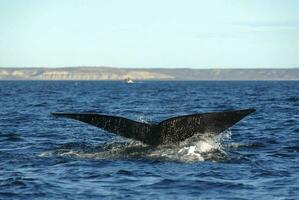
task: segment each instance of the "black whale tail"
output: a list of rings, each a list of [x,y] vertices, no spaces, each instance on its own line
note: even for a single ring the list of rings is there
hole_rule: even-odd
[[[180,116],[167,119],[157,124],[142,123],[121,117],[97,114],[93,113],[51,113],[55,116],[59,116],[73,119],[87,123],[113,133],[120,135],[124,137],[138,140],[150,145],[171,144],[176,144],[196,134],[203,134],[208,133],[215,134],[219,134],[235,124],[243,118],[251,113],[255,112],[255,109],[244,109],[246,110],[241,110],[221,112],[216,112],[197,114]]]

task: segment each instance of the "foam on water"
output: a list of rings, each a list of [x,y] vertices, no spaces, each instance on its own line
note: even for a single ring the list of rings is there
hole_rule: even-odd
[[[229,138],[231,133],[229,132],[225,132],[217,136],[213,136],[212,134],[203,135],[205,136],[196,135],[181,143],[177,145],[166,145],[155,147],[149,146],[142,143],[138,141],[130,140],[126,143],[117,143],[117,142],[105,144],[100,150],[94,150],[95,148],[88,148],[84,145],[79,144],[68,147],[70,145],[64,145],[63,147],[53,150],[49,150],[38,155],[42,157],[55,156],[72,157],[86,159],[116,159],[137,158],[135,159],[145,158],[159,160],[164,160],[180,162],[194,162],[208,160],[216,160],[223,159],[226,155],[221,144],[222,140]]]
[[[212,134],[207,134],[202,136],[200,135],[196,135],[190,138],[176,146],[162,146],[150,155],[152,156],[163,158],[168,160],[184,162],[192,162],[208,160],[218,160],[225,157],[225,153],[221,144],[221,140],[222,141],[230,135],[230,132],[225,132],[217,136],[213,136]]]

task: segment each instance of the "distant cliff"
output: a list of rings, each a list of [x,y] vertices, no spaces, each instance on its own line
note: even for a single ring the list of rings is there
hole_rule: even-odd
[[[169,75],[152,71],[145,70],[113,68],[101,67],[71,67],[69,68],[0,68],[0,80],[123,80],[129,77],[135,80],[170,79],[175,78]]]
[[[70,67],[68,68],[0,68],[0,80],[123,80],[129,77],[135,80],[299,80],[299,68],[283,69],[195,69],[181,68],[177,69],[165,68],[149,68],[145,69],[129,68],[92,67]]]

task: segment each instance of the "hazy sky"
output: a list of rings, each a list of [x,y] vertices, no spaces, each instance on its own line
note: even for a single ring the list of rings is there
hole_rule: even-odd
[[[37,66],[41,67],[88,66],[141,67],[191,67],[195,68],[250,67],[299,67],[299,0],[294,0],[0,0],[0,67],[10,67]]]

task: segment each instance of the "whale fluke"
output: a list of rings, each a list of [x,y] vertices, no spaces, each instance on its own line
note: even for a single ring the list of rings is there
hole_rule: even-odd
[[[196,134],[203,134],[208,133],[217,135],[232,126],[246,116],[255,111],[255,109],[244,109],[246,110],[241,110],[221,112],[216,112],[195,114],[179,116],[167,119],[157,124],[152,124],[144,123],[121,117],[105,115],[93,113],[64,113],[56,112],[51,114],[55,116],[68,118],[87,123],[100,128],[106,131],[114,133],[124,137],[141,141],[146,144],[152,145],[171,144],[176,144]]]

